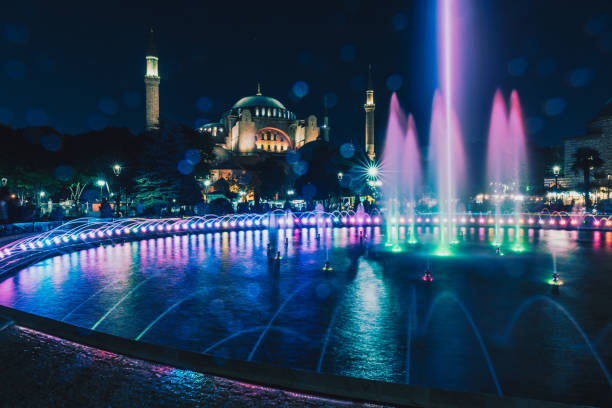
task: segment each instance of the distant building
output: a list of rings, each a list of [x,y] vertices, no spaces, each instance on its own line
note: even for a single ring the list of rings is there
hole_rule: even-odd
[[[564,139],[564,159],[563,178],[567,183],[569,188],[574,188],[583,182],[583,175],[572,172],[571,168],[574,162],[574,155],[577,149],[581,147],[585,147],[592,148],[598,151],[604,163],[602,167],[596,170],[601,173],[608,179],[612,176],[612,97],[604,106],[597,117],[593,120],[587,123],[587,133],[584,135]]]
[[[289,110],[277,99],[263,95],[258,84],[257,94],[239,99],[232,107],[224,112],[218,122],[206,124],[199,129],[202,133],[207,133],[211,135],[217,146],[235,155],[255,155],[260,152],[275,153],[283,153],[289,150],[297,150],[307,143],[317,140],[321,137],[326,137],[329,133],[320,131],[316,116],[311,115],[304,119],[297,119],[296,114]]]

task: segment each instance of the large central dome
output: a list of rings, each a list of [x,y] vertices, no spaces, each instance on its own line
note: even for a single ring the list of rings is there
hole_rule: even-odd
[[[235,103],[232,108],[260,107],[266,107],[277,108],[285,110],[285,106],[281,102],[274,98],[261,95],[254,95],[242,98]]]

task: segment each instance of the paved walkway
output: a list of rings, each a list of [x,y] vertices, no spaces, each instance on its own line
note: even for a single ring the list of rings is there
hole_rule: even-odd
[[[53,337],[28,329],[12,325],[0,331],[0,405],[8,407],[113,407],[265,407],[378,407],[377,405],[347,402],[310,396],[252,385],[217,377],[142,361],[88,347]]]

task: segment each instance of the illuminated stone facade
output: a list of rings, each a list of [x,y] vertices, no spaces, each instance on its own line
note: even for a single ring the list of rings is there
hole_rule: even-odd
[[[151,28],[149,46],[146,57],[146,71],[144,80],[145,82],[145,96],[146,130],[152,130],[159,126],[159,88],[160,78],[158,72],[158,59],[155,46],[153,30]]]
[[[594,172],[601,173],[607,179],[612,177],[612,100],[611,98],[601,111],[596,119],[587,123],[587,133],[581,136],[564,139],[564,167],[563,171],[565,179],[568,180],[569,188],[574,188],[583,182],[583,176],[579,171],[578,175],[571,171],[574,160],[574,155],[577,149],[581,147],[585,147],[592,148],[598,151],[603,161],[603,166]]]
[[[202,126],[199,130],[212,136],[218,147],[238,155],[250,155],[262,152],[275,153],[283,153],[289,150],[299,149],[305,144],[316,140],[326,135],[325,131],[321,133],[318,125],[316,116],[310,115],[305,120],[299,119],[280,102],[276,99],[262,95],[259,86],[256,95],[245,97],[239,100],[228,110],[222,114],[220,121]]]

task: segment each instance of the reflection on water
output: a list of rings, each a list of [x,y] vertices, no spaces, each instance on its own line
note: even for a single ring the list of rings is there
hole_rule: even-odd
[[[439,237],[438,227],[416,228],[419,245],[403,244],[401,252],[389,252],[379,228],[302,228],[272,231],[235,231],[165,237],[92,248],[42,261],[0,282],[0,304],[128,338],[239,359],[249,359],[298,368],[373,379],[462,390],[604,405],[612,400],[611,388],[604,371],[612,365],[610,305],[612,247],[612,233],[555,230],[507,229],[501,237],[504,257],[495,255],[493,228],[471,227],[461,228],[462,241],[444,256],[432,256]],[[557,256],[557,267],[564,284],[555,295],[548,284],[552,271],[552,252]],[[267,261],[267,243],[282,253],[278,267]],[[423,282],[421,278],[428,261],[435,280],[431,283]],[[402,242],[410,238],[409,230],[402,226],[398,231]],[[321,270],[327,259],[333,267],[331,273]],[[543,296],[553,299],[556,303],[535,301]]]

